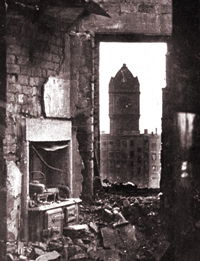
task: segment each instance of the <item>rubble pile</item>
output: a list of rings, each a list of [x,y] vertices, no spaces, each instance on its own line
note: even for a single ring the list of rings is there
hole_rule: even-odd
[[[80,211],[80,223],[87,224],[90,228],[95,227],[94,233],[95,233],[97,245],[97,252],[103,248],[105,253],[111,253],[112,251],[115,256],[107,258],[105,255],[104,259],[94,259],[97,260],[144,260],[159,260],[168,248],[169,244],[168,240],[161,227],[160,212],[160,193],[153,196],[127,196],[116,194],[104,193],[103,196],[97,196],[93,205],[82,204]]]
[[[126,196],[118,194],[102,193],[101,195],[97,195],[92,205],[83,202],[80,206],[79,224],[73,224],[63,228],[63,234],[62,238],[54,237],[45,242],[28,243],[28,247],[22,244],[19,257],[8,256],[7,260],[46,261],[50,260],[63,261],[85,261],[89,260],[108,261],[130,261],[138,260],[159,261],[169,246],[167,238],[163,233],[161,226],[160,213],[160,195],[148,196]]]

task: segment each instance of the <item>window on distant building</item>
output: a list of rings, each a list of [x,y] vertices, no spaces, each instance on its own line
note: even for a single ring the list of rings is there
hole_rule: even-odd
[[[137,152],[140,153],[142,152],[142,148],[141,147],[137,147]]]
[[[137,161],[140,165],[142,162],[142,157],[140,156],[137,157]]]
[[[130,146],[133,147],[134,145],[134,140],[130,140]]]
[[[127,147],[127,141],[123,141],[123,147]]]
[[[109,171],[112,172],[114,171],[114,161],[113,160],[109,160]]]
[[[116,158],[120,158],[120,152],[118,150],[116,153]]]
[[[106,140],[105,142],[104,140],[102,143],[103,146],[106,146],[107,144]]]
[[[130,151],[130,158],[134,158],[134,151]]]
[[[121,153],[123,154],[121,154],[123,159],[126,159],[127,158],[127,154],[124,150],[124,152]]]
[[[107,152],[108,151],[104,150],[102,152],[102,157],[105,158],[107,157]]]
[[[148,150],[148,140],[145,140],[144,143],[145,150]]]
[[[116,168],[120,168],[120,161],[116,161]]]
[[[134,161],[130,161],[130,167],[134,167]]]
[[[103,163],[103,167],[102,171],[105,172],[107,171],[107,162],[104,161]]]
[[[123,167],[127,166],[127,161],[123,161],[121,162]]]
[[[109,152],[109,158],[113,158],[113,152]]]
[[[114,143],[114,142],[110,140],[109,143],[109,147],[113,147]]]
[[[156,153],[152,153],[151,157],[154,162],[156,159]]]
[[[120,140],[116,140],[116,146],[119,147],[120,147]]]

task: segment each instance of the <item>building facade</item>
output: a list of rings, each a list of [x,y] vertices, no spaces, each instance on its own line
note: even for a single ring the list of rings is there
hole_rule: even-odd
[[[111,182],[132,182],[139,187],[145,187],[158,188],[160,179],[160,161],[161,139],[160,135],[154,134],[149,134],[147,129],[144,134],[140,134],[139,127],[140,109],[140,94],[138,78],[133,76],[124,63],[121,69],[117,72],[116,76],[111,78],[109,86],[109,106],[110,128],[110,134],[101,134],[101,175],[102,179],[106,178]]]

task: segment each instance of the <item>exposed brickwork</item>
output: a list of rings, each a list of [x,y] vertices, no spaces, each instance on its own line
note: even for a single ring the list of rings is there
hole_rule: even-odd
[[[131,0],[127,1],[119,0],[120,1],[107,0],[103,1],[101,0],[94,1],[99,3],[102,8],[112,17],[110,18],[96,15],[92,15],[88,18],[83,19],[82,24],[81,22],[80,30],[86,31],[87,30],[92,30],[99,33],[136,33],[160,35],[171,35],[172,31],[172,0],[166,0],[159,1],[153,0],[154,1],[143,0]]]
[[[4,226],[7,230],[7,242],[14,242],[18,236],[19,230],[21,207],[21,197],[20,190],[18,197],[14,199],[15,187],[21,187],[21,182],[19,178],[17,181],[9,167],[12,163],[13,168],[17,169],[16,164],[22,171],[22,145],[25,138],[23,118],[28,117],[38,118],[45,115],[42,109],[42,88],[48,77],[52,75],[58,75],[64,59],[64,37],[62,33],[53,33],[41,31],[37,23],[33,24],[22,16],[11,13],[7,15],[7,33],[6,37],[7,51],[7,59],[6,63],[7,77],[7,82],[6,125],[5,134],[3,142],[3,155],[6,161],[7,169],[7,183],[10,189],[7,189],[7,196],[9,204],[7,204],[7,213],[10,213]]]
[[[7,125],[17,125],[16,118],[23,117],[38,117],[43,116],[41,104],[42,88],[48,76],[57,74],[63,61],[64,39],[62,34],[53,34],[41,31],[37,23],[33,24],[27,20],[22,16],[11,14],[7,16],[7,80]],[[16,140],[12,145],[8,147],[7,137],[5,137],[4,147],[5,147],[6,154],[15,153],[15,147],[17,148]],[[17,161],[19,159],[15,154]]]
[[[92,154],[93,148],[92,134],[91,121],[91,106],[92,108],[91,99],[91,88],[92,66],[92,55],[91,40],[89,35],[85,34],[77,35],[72,37],[71,46],[71,51],[72,65],[71,69],[72,87],[74,91],[74,103],[76,100],[74,111],[74,123],[77,127],[77,139],[79,143],[79,148],[80,154],[83,160],[84,165],[82,170],[83,178],[82,197],[87,198],[91,198],[93,191],[93,152]]]

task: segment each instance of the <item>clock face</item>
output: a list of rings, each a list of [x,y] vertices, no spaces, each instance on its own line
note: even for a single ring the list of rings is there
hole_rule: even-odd
[[[129,111],[132,107],[132,103],[130,99],[127,97],[122,97],[118,99],[117,104],[118,109],[123,112]]]

